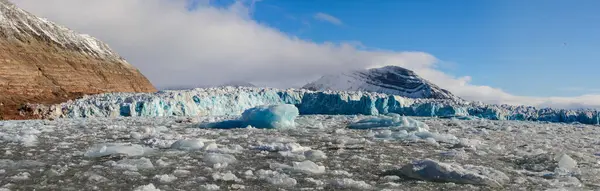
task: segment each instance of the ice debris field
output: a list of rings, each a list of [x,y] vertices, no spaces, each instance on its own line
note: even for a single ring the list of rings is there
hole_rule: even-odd
[[[483,116],[473,117],[472,108],[454,106],[450,104],[466,104],[429,100],[415,100],[369,93],[317,92],[298,90],[274,91],[268,90],[223,88],[208,90],[173,91],[154,94],[107,94],[89,97],[44,110],[61,117],[52,120],[0,121],[0,190],[596,190],[600,189],[600,154],[599,133],[594,125],[579,123],[549,123],[544,121],[490,120]],[[434,114],[448,114],[438,108],[453,108],[454,113],[434,117],[404,116],[399,111],[428,111]]]

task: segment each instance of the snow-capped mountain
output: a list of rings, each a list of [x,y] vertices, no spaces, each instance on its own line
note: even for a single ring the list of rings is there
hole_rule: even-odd
[[[78,97],[83,94],[92,94],[110,92],[152,92],[156,91],[152,84],[135,67],[124,60],[106,44],[89,35],[81,34],[43,18],[38,17],[20,8],[6,0],[0,0],[0,118],[7,118],[7,112],[13,115],[20,104],[27,103],[56,103]]]
[[[19,8],[7,0],[0,0],[0,37],[18,41],[24,41],[29,38],[34,38],[39,40],[46,41],[62,46],[67,49],[71,49],[87,55],[106,59],[121,60],[118,54],[113,51],[105,44],[97,39],[86,34],[80,34],[65,27],[54,23],[44,18],[38,17],[24,10]]]
[[[228,86],[235,87],[256,87],[255,85],[249,82],[237,81],[232,81],[227,83],[226,83],[219,86],[220,87],[224,87]]]
[[[430,82],[420,77],[413,71],[397,66],[384,66],[386,67],[363,70],[357,70],[334,75],[326,75],[314,82],[307,84],[303,88],[315,91],[333,90],[344,91],[362,91],[383,93],[401,96],[411,98],[423,98],[442,99],[461,100],[460,98]]]

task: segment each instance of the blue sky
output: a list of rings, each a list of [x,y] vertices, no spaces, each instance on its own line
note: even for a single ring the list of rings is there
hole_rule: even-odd
[[[573,2],[565,0],[474,0],[449,1],[445,0],[292,0],[253,0],[155,0],[133,1],[111,0],[64,0],[58,1],[12,0],[27,10],[78,31],[99,38],[139,69],[156,87],[194,87],[223,84],[233,81],[246,81],[262,86],[284,88],[299,87],[324,75],[352,69],[361,69],[391,64],[412,69],[423,77],[465,99],[500,104],[522,104],[543,107],[574,108],[585,107],[600,108],[600,86],[595,83],[600,57],[594,52],[600,48],[600,13],[600,0],[580,0]],[[434,57],[443,61],[433,68]],[[363,46],[348,46],[348,42]]]
[[[470,0],[456,1],[434,0],[369,0],[326,1],[316,0],[264,0],[255,4],[253,18],[261,23],[302,39],[318,42],[339,42],[354,41],[361,42],[365,47],[399,51],[421,51],[429,53],[444,61],[439,67],[442,71],[458,76],[471,76],[473,84],[487,85],[500,88],[512,94],[528,96],[572,96],[600,92],[600,85],[593,83],[600,68],[600,54],[596,53],[600,46],[600,1],[588,0],[569,1],[563,0]],[[333,23],[319,20],[314,17],[318,12],[336,17],[342,23]]]

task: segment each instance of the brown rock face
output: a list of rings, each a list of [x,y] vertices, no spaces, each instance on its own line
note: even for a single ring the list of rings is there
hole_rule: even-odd
[[[78,97],[84,94],[93,94],[109,92],[152,92],[157,91],[149,81],[134,67],[128,63],[110,49],[107,45],[96,39],[87,35],[82,35],[22,10],[5,0],[0,0],[0,116],[4,119],[18,119],[23,117],[17,115],[21,105],[27,103],[58,103]]]

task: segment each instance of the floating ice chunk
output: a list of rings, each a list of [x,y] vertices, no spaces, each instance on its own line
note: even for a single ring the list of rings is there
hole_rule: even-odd
[[[169,183],[174,181],[178,178],[177,177],[173,175],[164,174],[162,175],[158,175],[154,176],[154,179],[157,179],[159,182],[164,183]]]
[[[321,129],[325,128],[325,127],[321,121],[317,119],[311,118],[301,118],[296,120],[296,125],[300,127],[314,129]]]
[[[305,160],[307,161],[299,162],[293,162],[293,168],[294,170],[303,172],[308,173],[317,174],[321,174],[325,172],[325,168],[324,166],[320,166],[313,162],[309,160]]]
[[[233,174],[233,173],[229,171],[230,172],[222,173],[218,172],[213,174],[212,176],[213,180],[218,181],[220,180],[228,182],[229,181],[241,182],[241,179],[240,179]]]
[[[271,184],[279,186],[287,187],[291,187],[296,186],[297,182],[294,178],[288,177],[290,176],[284,173],[280,173],[276,171],[269,170],[265,170],[261,169],[256,172],[256,176],[257,175],[259,179],[264,180]]]
[[[30,173],[26,172],[21,172],[16,175],[12,176],[11,179],[17,181],[22,181],[30,179]]]
[[[324,185],[324,182],[319,180],[317,180],[313,178],[307,178],[303,179],[307,182],[308,182],[314,185],[314,186],[318,186],[319,187]]]
[[[109,179],[103,176],[93,173],[87,174],[86,172],[86,174],[88,177],[88,181],[95,182],[95,183],[104,182],[110,181]]]
[[[177,169],[178,170],[174,170],[173,173],[175,176],[180,177],[185,177],[191,174],[191,172],[187,170]]]
[[[204,140],[196,139],[191,139],[189,140],[179,140],[173,143],[170,147],[171,149],[186,150],[198,150],[203,148],[204,146]]]
[[[570,156],[566,154],[562,154],[557,160],[558,160],[558,167],[568,171],[572,171],[576,169],[577,167],[577,161],[576,161],[570,157]]]
[[[422,122],[409,117],[407,117],[396,115],[389,115],[387,116],[377,116],[364,119],[358,121],[350,124],[348,127],[351,129],[365,129],[384,128],[397,129],[401,129],[409,131],[420,131],[429,129],[428,125]]]
[[[417,132],[414,134],[422,139],[427,139],[431,138],[436,141],[439,142],[441,142],[455,144],[459,142],[459,139],[453,135],[449,134],[441,134],[429,132],[425,132],[421,131],[423,132]]]
[[[297,109],[294,105],[288,104],[282,105],[261,106],[249,109],[243,112],[241,119],[245,125],[250,125],[257,128],[279,128],[294,127],[295,125],[294,119],[299,115],[298,107]]]
[[[131,132],[130,135],[131,138],[134,139],[139,140],[143,138],[143,135],[137,132]]]
[[[43,166],[46,164],[41,162],[30,160],[25,160],[15,161],[8,159],[0,159],[0,168],[9,169],[20,169],[38,167]]]
[[[304,154],[305,158],[309,160],[315,161],[327,159],[327,158],[326,154],[322,151],[318,150],[307,150],[309,151],[305,151]]]
[[[311,148],[302,146],[300,144],[296,143],[289,143],[273,142],[275,143],[270,143],[262,144],[258,146],[255,147],[255,149],[265,151],[275,152],[282,151],[298,152],[302,152],[311,150]]]
[[[232,155],[226,154],[212,153],[208,153],[204,155],[204,162],[215,167],[221,167],[226,166],[231,163],[233,163],[237,161],[235,157]]]
[[[397,181],[401,179],[399,176],[390,175],[392,176],[387,176],[383,177],[383,180],[390,181]]]
[[[509,177],[503,173],[494,169],[488,167],[469,165],[448,164],[429,159],[415,161],[411,164],[406,165],[400,169],[401,175],[416,179],[431,181],[449,182],[465,184],[485,185],[498,187],[509,181]]]
[[[380,116],[376,117],[372,117],[365,119],[360,120],[356,122],[349,124],[348,128],[353,129],[365,129],[380,128],[398,126],[402,124],[399,118],[384,116]]]
[[[151,183],[147,185],[145,185],[139,186],[134,189],[134,191],[161,191],[161,190],[157,188]]]
[[[372,186],[369,184],[363,181],[359,181],[348,178],[344,178],[342,179],[338,179],[332,180],[329,185],[335,189],[351,189],[364,190],[368,190],[372,189]]]
[[[215,191],[220,190],[220,187],[218,185],[212,184],[208,184],[200,186],[200,190],[203,191]]]
[[[421,140],[436,145],[440,142],[455,144],[459,142],[459,139],[453,135],[449,134],[442,134],[430,132],[427,124],[411,118],[397,115],[390,115],[386,116],[380,116],[363,119],[349,125],[349,128],[354,129],[379,129],[369,135],[379,139],[394,139],[404,141],[415,142]]]
[[[112,164],[115,168],[120,169],[132,171],[154,169],[154,166],[150,159],[146,158],[142,158],[138,159],[124,159]]]
[[[5,134],[1,132],[0,133],[0,142],[7,141],[5,142],[10,142],[19,143],[26,147],[31,147],[37,145],[38,141],[38,136],[32,133],[36,133],[34,132],[31,133],[33,134],[21,134],[23,135],[15,134]]]
[[[353,174],[344,170],[331,170],[333,171],[329,171],[329,174],[337,176],[341,176],[352,177],[353,175]]]
[[[102,144],[96,145],[88,149],[84,155],[86,157],[100,157],[112,155],[117,154],[123,154],[129,156],[140,156],[145,154],[151,151],[151,150],[152,149],[141,146],[142,145],[130,144],[131,145],[125,144],[110,143],[108,144]]]

